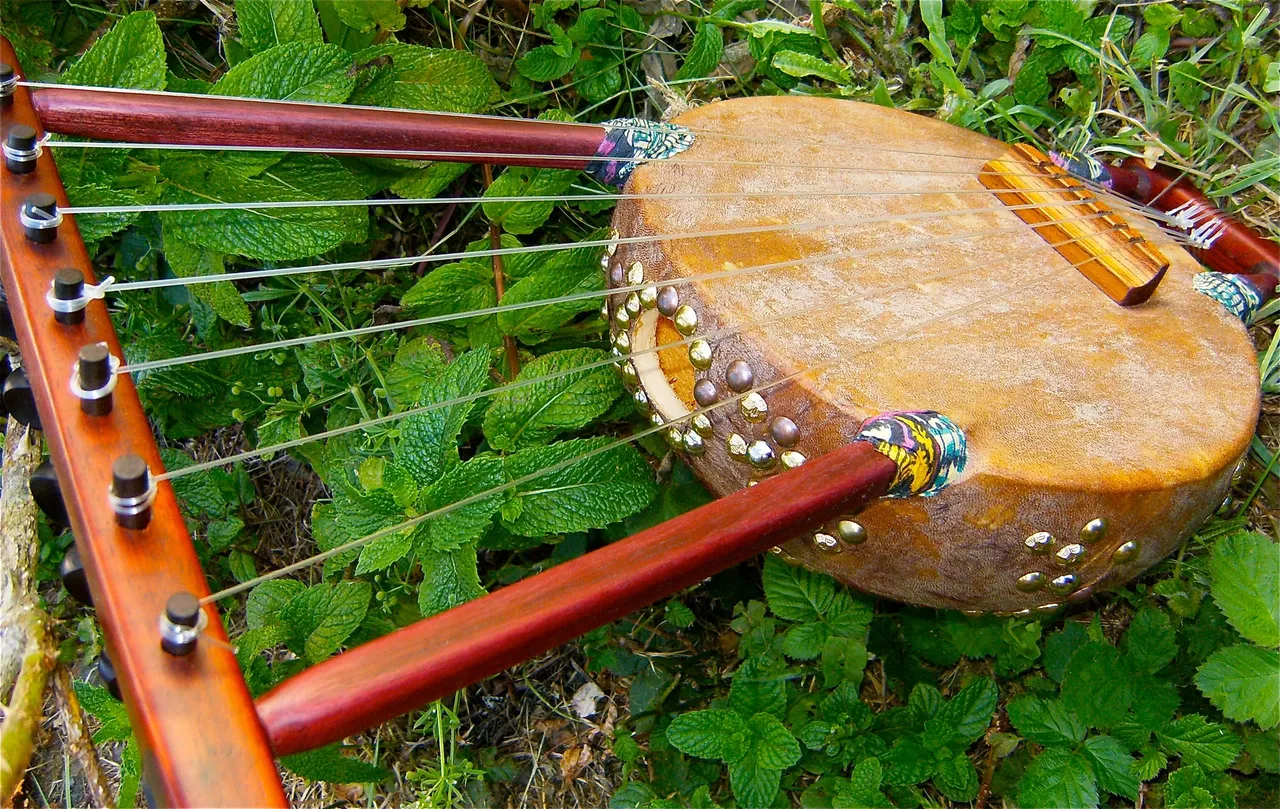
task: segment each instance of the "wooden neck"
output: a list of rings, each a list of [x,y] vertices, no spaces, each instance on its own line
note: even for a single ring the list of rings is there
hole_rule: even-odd
[[[1220,223],[1221,233],[1209,246],[1191,249],[1192,254],[1213,270],[1246,277],[1255,285],[1265,301],[1275,296],[1280,277],[1280,247],[1251,228],[1222,212],[1190,182],[1160,169],[1149,169],[1140,158],[1129,158],[1119,166],[1108,167],[1114,189],[1117,193],[1166,213],[1199,213],[1199,221]]]
[[[63,134],[116,141],[199,146],[239,146],[325,150],[378,150],[378,157],[544,167],[582,170],[593,160],[607,132],[601,126],[352,107],[346,108],[314,104],[255,101],[221,97],[67,88],[41,88],[32,90],[32,101],[46,130]]]
[[[888,491],[898,467],[864,440],[854,443],[633,536],[341,654],[288,679],[258,700],[257,710],[277,756],[316,748],[362,731],[435,700],[659,600],[842,515],[852,514]]]

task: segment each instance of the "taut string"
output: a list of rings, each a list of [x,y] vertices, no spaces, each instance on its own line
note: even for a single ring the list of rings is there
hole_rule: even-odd
[[[202,604],[211,603],[247,590],[263,582],[284,576],[385,537],[411,529],[428,520],[443,516],[455,510],[561,470],[594,456],[677,425],[735,403],[751,394],[771,389],[803,376],[825,370],[925,329],[978,307],[1055,279],[1059,274],[1079,265],[1073,265],[1021,286],[1014,286],[921,322],[877,340],[846,357],[815,364],[783,376],[776,380],[727,397],[706,407],[700,407],[683,416],[669,419],[662,424],[649,427],[566,460],[442,507],[380,530],[249,580],[213,593],[201,600]],[[670,348],[673,343],[656,350]],[[1085,264],[1090,258],[1078,263]]]
[[[553,298],[498,305],[469,311],[431,316],[390,323],[367,326],[270,342],[247,345],[120,366],[115,373],[141,373],[181,365],[277,350],[323,342],[335,339],[352,338],[528,309],[637,292],[652,286],[665,286],[722,279],[774,270],[784,267],[827,261],[845,260],[883,253],[934,246],[939,244],[1018,233],[1026,229],[1024,224],[1005,228],[911,241],[864,249],[817,254],[803,258],[741,267],[699,275],[668,278],[656,283],[652,282],[569,294]],[[1076,222],[1099,218],[1105,213],[1058,220],[1062,222]],[[1093,237],[1083,236],[1053,245],[1060,246]]]
[[[890,223],[1049,207],[1070,207],[1090,204],[1095,200],[1068,200],[1051,204],[1031,203],[1020,205],[918,212],[914,213],[749,226],[715,230],[660,234],[503,248],[435,254],[426,253],[405,257],[262,269],[119,283],[112,284],[108,291],[114,293],[230,281],[240,281],[323,272],[364,269],[388,269],[428,262],[432,263],[481,259],[496,256],[607,247],[611,245],[638,244],[796,230],[801,231],[858,225]]]
[[[583,372],[616,364],[620,359],[611,357],[557,372],[510,383],[494,388],[398,412],[268,446],[245,451],[231,456],[190,465],[156,475],[156,480],[169,480],[296,447],[309,443],[379,426],[412,416],[485,398]],[[832,301],[823,301],[814,305],[781,311],[773,315],[750,322],[701,333],[658,346],[631,352],[628,359],[687,345],[699,339],[719,339],[791,318],[814,313],[830,307],[886,294],[1005,262],[1012,258],[1055,249],[1055,245],[1044,244],[1017,254],[1007,255],[996,261],[980,261],[955,269],[915,278],[905,284],[870,290]]]

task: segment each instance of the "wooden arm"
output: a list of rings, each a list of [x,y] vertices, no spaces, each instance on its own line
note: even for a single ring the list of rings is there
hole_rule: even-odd
[[[837,451],[621,541],[334,657],[280,684],[258,700],[258,712],[277,756],[316,748],[364,730],[435,700],[694,584],[839,515],[852,514],[887,491],[897,471],[894,463],[864,442],[854,442]]]
[[[1118,193],[1167,213],[1173,212],[1196,217],[1198,222],[1217,223],[1222,231],[1209,246],[1190,250],[1202,262],[1215,271],[1247,277],[1257,288],[1264,302],[1274,297],[1280,278],[1280,247],[1251,228],[1222,212],[1190,182],[1162,171],[1147,168],[1143,160],[1129,157],[1119,166],[1106,167],[1112,181],[1112,188]]]
[[[80,270],[88,284],[94,281],[91,262],[74,223],[66,219],[48,244],[29,241],[19,220],[19,207],[31,194],[50,194],[61,207],[68,203],[51,154],[46,149],[30,173],[19,174],[0,167],[0,272],[22,351],[22,362],[31,383],[79,551],[135,733],[143,749],[144,774],[161,804],[179,806],[283,806],[287,803],[252,702],[216,611],[207,606],[208,630],[194,652],[181,658],[162,651],[158,623],[168,597],[180,591],[206,595],[207,584],[170,484],[159,485],[148,525],[142,529],[121,528],[107,500],[114,460],[126,454],[139,454],[156,474],[164,469],[149,425],[129,375],[118,375],[110,412],[99,416],[86,413],[68,385],[80,348],[104,342],[115,357],[123,357],[105,305],[99,300],[87,305],[83,324],[59,324],[45,299],[55,272],[66,267]],[[0,115],[4,133],[19,123],[41,130],[26,87],[18,87]],[[16,65],[16,56],[9,42],[0,36],[0,62]]]
[[[606,134],[604,127],[537,121],[461,116],[355,107],[342,108],[296,103],[267,103],[229,98],[120,91],[107,92],[69,88],[42,88],[32,91],[36,110],[48,131],[71,135],[130,142],[287,148],[388,150],[377,157],[401,157],[459,162],[534,166],[582,170],[592,161]],[[581,159],[548,159],[545,155],[573,156]]]

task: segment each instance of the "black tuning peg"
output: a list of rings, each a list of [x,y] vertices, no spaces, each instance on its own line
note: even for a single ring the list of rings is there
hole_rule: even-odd
[[[22,424],[41,430],[41,424],[32,389],[28,379],[23,369],[19,368],[12,371],[4,381],[0,394],[5,408],[12,417]]]
[[[112,663],[105,649],[100,656],[97,667],[99,677],[107,689],[111,696],[118,700],[122,699],[118,679]]]
[[[0,391],[12,371],[12,365],[8,355],[0,355]],[[7,408],[4,405],[2,396],[0,396],[0,431],[3,431],[3,422],[7,420],[8,414]]]
[[[92,605],[92,597],[88,586],[86,574],[76,547],[72,545],[67,550],[60,567],[60,576],[64,586],[72,597],[83,604]]]
[[[51,523],[64,528],[70,525],[68,516],[55,469],[51,461],[47,459],[33,471],[29,483],[32,496],[36,503]]]

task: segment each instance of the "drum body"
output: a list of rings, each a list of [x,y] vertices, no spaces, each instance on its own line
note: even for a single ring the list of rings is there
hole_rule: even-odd
[[[977,178],[983,162],[1007,151],[999,141],[910,113],[833,99],[773,97],[718,102],[694,110],[675,120],[700,134],[688,152],[636,169],[626,191],[662,197],[622,201],[613,220],[620,237],[792,225],[762,232],[620,244],[610,257],[611,284],[653,284],[638,314],[617,294],[608,304],[615,334],[626,332],[624,373],[659,420],[677,419],[696,409],[695,384],[722,401],[747,374],[755,388],[801,374],[759,391],[765,407],[718,407],[686,454],[697,475],[719,496],[849,442],[867,417],[890,411],[934,410],[952,419],[968,437],[963,472],[933,496],[883,499],[846,523],[823,526],[779,549],[785,558],[828,573],[857,589],[913,604],[971,610],[1050,610],[1132,577],[1171,552],[1220,504],[1256,425],[1260,396],[1253,347],[1243,325],[1220,305],[1192,289],[1199,264],[1152,225],[1129,217],[1171,261],[1169,271],[1149,303],[1118,307],[984,188]],[[710,336],[691,361],[689,345],[638,353],[702,334]],[[787,262],[763,271],[733,270]]]

